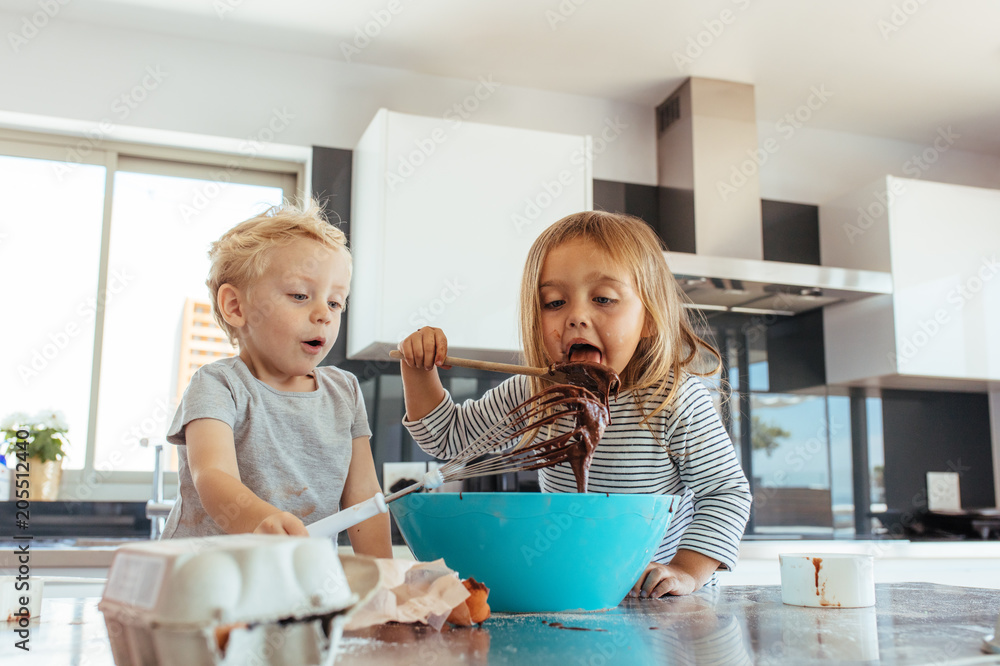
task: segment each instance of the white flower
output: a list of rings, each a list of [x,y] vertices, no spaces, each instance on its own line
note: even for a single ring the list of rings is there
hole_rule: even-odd
[[[5,430],[13,430],[18,426],[22,426],[30,423],[30,418],[25,412],[13,412],[0,421],[0,429]]]
[[[38,413],[34,419],[35,423],[45,428],[50,428],[57,431],[66,432],[69,427],[64,414],[58,410],[47,410]]]

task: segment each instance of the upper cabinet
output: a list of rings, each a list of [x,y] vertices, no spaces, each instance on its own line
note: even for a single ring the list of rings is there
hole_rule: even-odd
[[[347,336],[349,358],[385,360],[398,341],[418,328],[429,325],[443,329],[449,340],[449,354],[511,362],[520,351],[517,323],[519,284],[528,249],[540,232],[561,217],[593,207],[590,137],[553,133],[402,114],[381,109],[366,130],[354,151],[351,234],[354,265]]]
[[[1000,191],[889,177],[820,209],[822,263],[828,265],[892,272],[893,294],[830,307],[824,312],[828,383],[867,383],[887,386],[920,387],[922,382],[940,378],[962,380],[972,389],[984,389],[989,381],[1000,381],[1000,209]]]

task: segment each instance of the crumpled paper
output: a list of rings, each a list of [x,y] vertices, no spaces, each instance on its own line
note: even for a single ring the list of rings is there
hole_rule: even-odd
[[[379,558],[375,560],[381,575],[380,586],[363,605],[353,610],[345,630],[350,631],[390,622],[426,624],[439,631],[454,608],[464,602],[471,595],[459,578],[457,573],[446,566],[443,559],[425,563],[403,560]]]

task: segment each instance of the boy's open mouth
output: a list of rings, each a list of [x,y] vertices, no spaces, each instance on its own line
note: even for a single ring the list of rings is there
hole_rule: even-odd
[[[603,355],[601,351],[592,345],[584,343],[575,343],[570,346],[567,356],[570,362],[576,362],[587,361],[597,363],[601,363],[603,359]]]
[[[324,343],[324,339],[314,339],[310,340],[304,341],[304,344],[316,348],[321,348]]]

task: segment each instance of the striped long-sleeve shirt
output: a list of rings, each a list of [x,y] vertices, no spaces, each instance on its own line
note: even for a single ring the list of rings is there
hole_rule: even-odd
[[[740,541],[749,516],[751,498],[748,482],[736,458],[733,445],[718,416],[707,389],[697,377],[687,375],[673,403],[643,425],[640,421],[657,406],[648,400],[654,389],[625,392],[610,402],[610,422],[594,454],[588,485],[589,492],[666,494],[681,496],[680,504],[652,560],[668,564],[679,547],[718,559],[725,568],[732,569],[738,557]],[[421,420],[403,422],[422,449],[437,458],[451,459],[530,395],[530,386],[526,377],[514,376],[480,398],[457,406],[447,393],[441,403]],[[546,492],[577,492],[574,475],[568,462],[539,470],[540,488]],[[574,427],[571,418],[564,417],[552,429],[552,437]],[[635,402],[644,400],[644,412]]]

